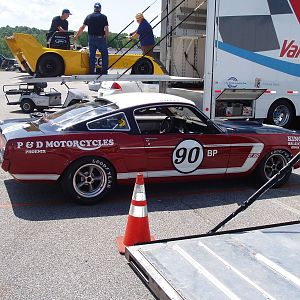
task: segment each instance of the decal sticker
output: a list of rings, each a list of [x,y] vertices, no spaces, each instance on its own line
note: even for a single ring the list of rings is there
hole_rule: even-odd
[[[241,85],[245,85],[248,83],[244,82],[241,82],[236,78],[232,76],[233,77],[228,78],[226,82],[225,82],[230,89],[236,88]]]
[[[201,144],[194,140],[185,140],[183,141],[177,145],[173,152],[173,164],[177,171],[181,172],[182,173],[190,173],[194,171],[199,167],[203,160],[204,154],[203,147]]]
[[[115,144],[113,139],[103,139],[99,140],[72,140],[50,141],[43,141],[23,142],[21,141],[17,142],[17,149],[26,149],[25,153],[27,154],[38,153],[46,153],[45,149],[54,148],[77,148],[86,151],[96,150],[104,146],[112,146]]]
[[[119,127],[125,127],[126,126],[126,122],[125,119],[119,119],[118,122]]]
[[[300,136],[289,136],[287,137],[288,139],[288,146],[292,147],[290,148],[293,149],[299,149],[300,147]]]

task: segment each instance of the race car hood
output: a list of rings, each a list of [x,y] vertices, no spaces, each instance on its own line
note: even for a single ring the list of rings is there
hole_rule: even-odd
[[[267,134],[281,134],[279,133],[286,134],[292,134],[296,133],[296,131],[272,125],[268,125],[255,121],[231,121],[225,120],[223,121],[217,121],[216,124],[223,130],[229,133],[238,133],[236,134],[245,133]]]

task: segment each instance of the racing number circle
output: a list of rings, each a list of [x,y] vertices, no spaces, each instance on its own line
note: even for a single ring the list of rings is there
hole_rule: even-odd
[[[203,150],[203,146],[198,142],[194,140],[184,140],[178,144],[173,152],[173,164],[177,171],[181,172],[182,173],[190,173],[194,171],[199,167],[203,160],[204,154]]]

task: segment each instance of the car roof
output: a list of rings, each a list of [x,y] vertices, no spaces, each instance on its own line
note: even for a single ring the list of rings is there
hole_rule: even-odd
[[[159,104],[171,102],[174,103],[186,104],[190,104],[195,106],[195,103],[192,101],[182,97],[168,94],[160,93],[155,93],[137,92],[135,93],[123,93],[106,96],[105,98],[110,101],[116,103],[119,107],[121,109],[148,104]]]

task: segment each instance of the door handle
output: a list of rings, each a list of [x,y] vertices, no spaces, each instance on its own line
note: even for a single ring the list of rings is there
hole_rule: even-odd
[[[150,142],[151,141],[159,139],[157,138],[146,138],[146,140],[145,138],[146,142]]]

